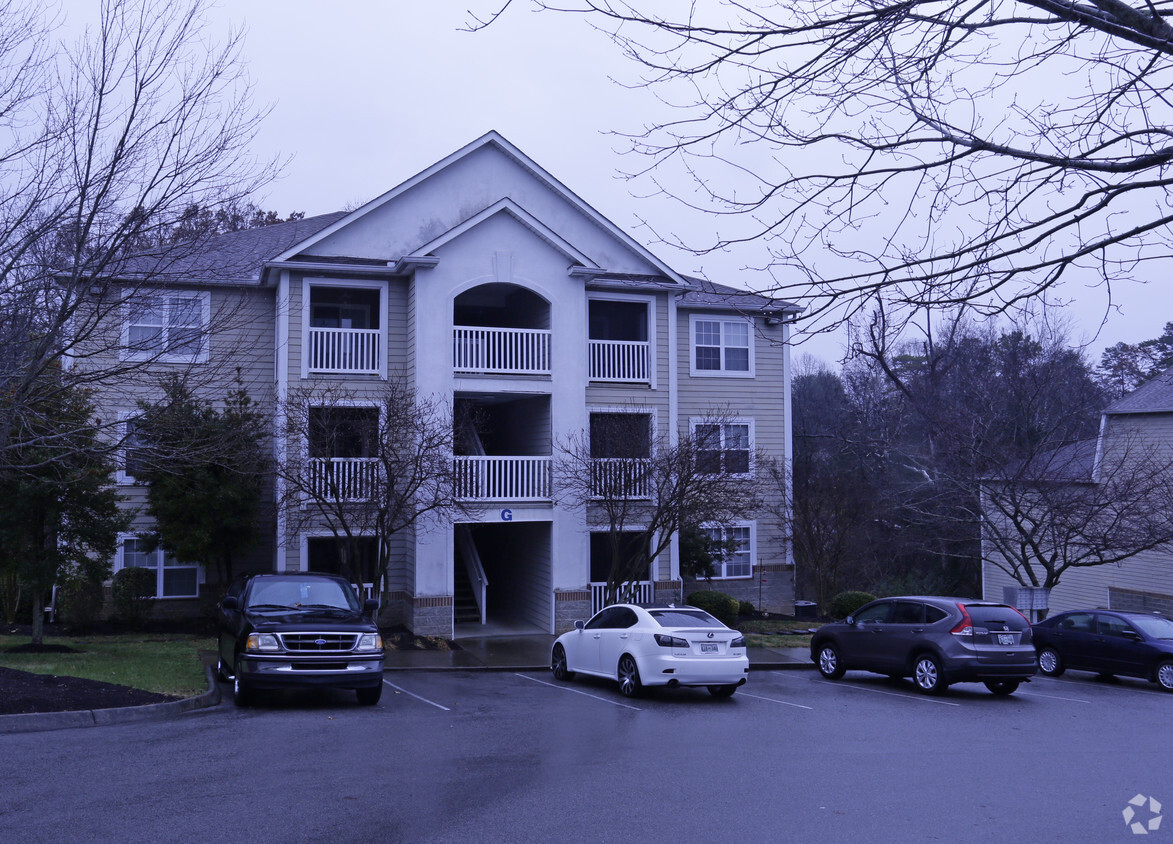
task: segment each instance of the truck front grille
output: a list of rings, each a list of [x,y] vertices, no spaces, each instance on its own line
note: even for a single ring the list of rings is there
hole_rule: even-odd
[[[350,633],[287,633],[280,636],[285,649],[290,652],[309,653],[327,653],[348,652],[353,650],[357,642],[358,634]]]

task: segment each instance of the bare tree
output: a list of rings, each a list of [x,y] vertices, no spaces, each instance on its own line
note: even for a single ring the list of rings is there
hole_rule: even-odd
[[[1109,308],[1111,287],[1130,278],[1161,278],[1173,243],[1169,205],[1172,107],[1167,93],[1173,46],[1168,4],[1124,0],[992,2],[988,0],[913,0],[897,3],[826,0],[711,0],[669,5],[655,0],[535,0],[541,8],[582,14],[610,35],[642,73],[628,84],[652,87],[676,114],[632,136],[633,148],[649,157],[645,170],[667,194],[719,216],[722,232],[712,244],[678,244],[704,253],[756,240],[768,248],[775,293],[807,303],[805,318],[843,319],[886,299],[894,318],[924,307],[969,302],[993,313],[1045,294],[1052,305],[1063,297],[1053,286],[1065,278],[1104,286]],[[496,25],[509,2],[485,0],[471,27]]]
[[[608,604],[625,597],[631,584],[646,578],[650,563],[670,547],[674,537],[689,529],[726,528],[754,516],[761,507],[761,483],[754,470],[763,458],[746,450],[723,449],[719,430],[733,418],[727,413],[711,412],[687,434],[681,434],[673,441],[666,433],[653,437],[650,414],[636,412],[596,414],[590,429],[570,436],[556,447],[555,474],[559,500],[585,510],[588,524],[607,533],[610,556],[605,595]]]
[[[1145,438],[1133,425],[1107,425],[1103,437],[1034,456],[983,479],[981,511],[987,561],[1026,587],[1054,588],[1068,570],[1122,562],[1145,551],[1173,549],[1173,460],[1166,445]]]
[[[126,354],[117,326],[127,308],[172,310],[174,303],[158,305],[156,284],[177,269],[200,270],[190,262],[204,244],[195,238],[161,244],[160,232],[168,231],[188,207],[236,206],[272,178],[275,167],[257,162],[247,148],[265,111],[252,108],[250,87],[240,60],[241,33],[229,33],[221,47],[214,44],[205,21],[205,0],[170,3],[153,0],[105,0],[95,22],[71,45],[59,42],[61,20],[47,16],[43,3],[0,0],[0,353],[0,380],[12,410],[0,419],[0,454],[8,450],[14,433],[45,397],[36,394],[52,381],[40,375],[63,359],[72,361],[62,387],[123,382],[174,350],[150,341]],[[201,332],[230,324],[234,304],[200,323]],[[207,343],[207,338],[184,335],[174,343]]]
[[[403,531],[429,521],[445,520],[464,511],[453,460],[454,432],[452,409],[440,399],[418,396],[404,375],[394,375],[378,390],[359,393],[337,386],[303,389],[292,394],[282,407],[286,445],[276,471],[284,488],[281,502],[290,532],[325,526],[336,539],[342,572],[360,583],[368,575],[375,581],[388,575],[395,560],[394,538]],[[376,572],[361,571],[360,542],[372,538],[377,544]]]

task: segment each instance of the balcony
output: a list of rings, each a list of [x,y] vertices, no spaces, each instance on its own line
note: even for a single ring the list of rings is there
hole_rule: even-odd
[[[453,331],[454,345],[454,372],[461,374],[527,375],[549,375],[551,371],[551,359],[550,354],[551,334],[549,330],[537,329],[455,326]]]
[[[360,501],[369,500],[376,490],[379,472],[379,461],[369,458],[311,458],[307,463],[307,488],[314,497],[340,501]]]
[[[609,340],[588,340],[589,368],[589,380],[631,383],[650,383],[650,343],[645,341]]]
[[[654,584],[650,581],[637,581],[622,584],[616,597],[616,603],[634,603],[647,605],[653,603],[655,598],[655,591]],[[609,604],[606,599],[606,582],[590,582],[592,604],[591,609],[592,616]]]
[[[459,456],[455,458],[456,498],[466,501],[547,501],[551,499],[552,458],[543,456],[529,457]]]
[[[591,462],[591,494],[593,498],[614,500],[631,499],[647,499],[651,497],[650,459],[633,458],[593,458]]]
[[[309,370],[314,372],[348,374],[381,375],[381,333],[379,329],[322,328],[314,327],[309,329]]]

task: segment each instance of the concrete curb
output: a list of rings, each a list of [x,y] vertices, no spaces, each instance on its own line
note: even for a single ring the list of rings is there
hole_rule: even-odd
[[[221,699],[221,693],[213,669],[205,665],[206,676],[209,686],[209,690],[201,695],[180,700],[140,706],[92,710],[84,710],[44,713],[27,713],[0,716],[0,734],[8,734],[66,729],[169,719],[193,711],[218,705]]]

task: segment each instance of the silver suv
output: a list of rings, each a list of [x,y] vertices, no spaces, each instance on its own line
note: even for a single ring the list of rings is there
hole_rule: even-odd
[[[1009,695],[1036,673],[1037,666],[1030,623],[1019,611],[1004,604],[957,598],[921,596],[900,596],[880,599],[867,604],[841,622],[824,625],[811,638],[811,657],[824,677],[837,680],[848,670],[856,669],[885,674],[895,678],[911,676],[917,689],[925,694],[939,694],[954,682],[983,682],[993,694]]]

